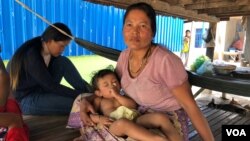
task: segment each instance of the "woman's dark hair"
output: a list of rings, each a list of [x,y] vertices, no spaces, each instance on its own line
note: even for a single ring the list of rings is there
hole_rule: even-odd
[[[71,38],[65,35],[52,26],[50,24],[50,26],[46,28],[46,29],[41,36],[42,40],[46,42],[50,40],[59,41],[71,40]],[[69,35],[72,36],[72,34],[70,30],[65,24],[61,23],[54,23],[53,25],[65,32]]]
[[[142,2],[134,4],[133,4],[129,6],[126,10],[123,20],[123,26],[125,23],[125,19],[126,21],[127,15],[128,15],[130,11],[135,10],[140,10],[144,12],[145,12],[145,13],[148,17],[150,19],[152,32],[153,32],[153,37],[155,36],[156,32],[156,14],[154,9],[149,4]]]
[[[116,76],[117,80],[119,80],[119,78],[117,74],[112,70],[108,69],[103,69],[101,70],[100,70],[94,74],[94,75],[91,80],[91,83],[93,91],[98,90],[99,90],[98,83],[99,79],[102,78],[107,75],[111,74]]]

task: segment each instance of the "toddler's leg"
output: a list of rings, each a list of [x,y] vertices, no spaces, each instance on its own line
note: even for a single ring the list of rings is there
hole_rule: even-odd
[[[171,141],[182,141],[183,139],[176,129],[175,129],[173,125],[169,119],[166,114],[162,113],[149,113],[144,115],[143,115],[139,117],[136,121],[139,124],[147,128],[159,128],[167,138]]]
[[[127,136],[136,140],[147,141],[169,141],[166,138],[156,134],[152,132],[151,132],[143,127],[129,120],[125,119],[119,119],[110,125],[109,129],[111,133],[117,136],[123,137],[121,136]]]

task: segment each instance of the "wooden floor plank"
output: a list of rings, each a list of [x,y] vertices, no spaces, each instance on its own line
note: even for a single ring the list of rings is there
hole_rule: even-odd
[[[30,140],[33,141],[71,141],[75,138],[80,136],[80,134],[78,130],[66,129],[66,127],[68,116],[24,116],[24,120],[27,125],[29,126],[30,130]]]
[[[219,111],[219,113],[217,109],[207,108],[206,111],[202,111],[204,115],[207,119],[209,121],[214,120],[212,119],[217,118],[215,117],[224,113],[224,111]],[[196,130],[195,130],[193,126],[189,126],[188,131],[189,129],[189,138],[191,139],[196,137],[194,136],[198,136],[198,134]]]
[[[224,120],[229,116],[233,113],[231,113],[223,111],[222,112],[220,111],[216,113],[221,113],[216,115],[214,113],[214,118],[210,118],[213,120],[208,120],[209,124],[210,127],[212,131],[214,136],[215,132],[216,131],[221,128],[222,124],[223,124],[223,120]],[[195,140],[199,140],[200,139],[199,135],[196,135],[193,139]]]
[[[206,118],[212,114],[216,113],[217,111],[217,110],[206,107],[206,108],[201,109],[201,110],[203,114]],[[189,129],[190,130],[188,131],[193,130],[192,125]],[[192,124],[190,120],[188,124],[189,125],[191,125]]]
[[[23,116],[24,118],[25,124],[26,122],[30,129],[30,140],[33,141],[72,141],[72,140],[80,135],[78,130],[67,129],[66,127],[67,121],[68,116]],[[216,141],[221,141],[221,126],[225,124],[225,125],[250,124],[250,116],[246,116],[244,117],[238,114],[230,112],[212,108],[203,105],[199,105],[199,107],[209,123],[210,126]],[[197,141],[201,140],[200,137],[197,132],[192,125],[192,124],[189,120],[189,135],[190,141]]]
[[[243,117],[242,119],[237,121],[235,124],[236,125],[242,125],[250,119],[247,117]]]
[[[244,124],[249,125],[250,123],[250,116],[243,116],[236,113],[234,113],[218,109],[215,109],[203,108],[202,112],[206,118],[212,131],[215,138],[215,141],[221,141],[221,129],[222,125],[240,125]],[[200,137],[196,131],[193,127],[191,123],[189,126],[189,133],[190,141],[199,141],[201,140]]]
[[[249,117],[248,121],[245,122],[244,125],[250,125],[250,119]]]
[[[221,126],[233,119],[237,116],[239,115],[236,114],[231,112],[227,112],[228,114],[228,116],[224,116],[226,117],[222,120],[221,119],[221,124],[214,125],[218,127],[216,127],[214,128],[218,129],[213,131],[213,135],[216,136],[219,134],[221,134]]]
[[[241,115],[234,113],[232,113],[229,117],[222,121],[222,125],[234,125],[238,124],[240,125],[243,124],[241,123],[250,119],[250,117],[245,117]],[[215,135],[215,139],[216,141],[220,141],[221,139],[221,128],[221,127],[217,129],[219,130],[214,131],[213,134]]]

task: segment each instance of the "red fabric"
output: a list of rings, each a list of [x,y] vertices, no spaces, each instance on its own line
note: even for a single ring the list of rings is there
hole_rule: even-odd
[[[29,131],[28,126],[24,124],[23,127],[24,128],[12,128],[8,130],[6,137],[5,136],[6,141],[29,141]],[[8,99],[8,101],[7,101],[5,106],[4,107],[0,107],[0,112],[8,112],[13,113],[20,114],[21,117],[22,115],[22,114],[19,106],[17,102],[15,101],[17,100],[12,99]]]
[[[21,115],[21,113],[22,115],[21,110],[17,102],[15,101],[17,100],[12,99],[8,99],[8,100],[5,107],[6,109],[5,113],[6,112],[9,112],[19,114]]]
[[[6,109],[4,105],[3,107],[0,107],[0,111],[2,114],[5,110]]]
[[[8,132],[5,139],[7,140],[5,141],[29,141],[28,128],[25,124],[23,128],[11,128]]]
[[[232,46],[239,50],[242,50],[243,48],[243,41],[244,43],[243,39],[241,39],[236,41],[235,41]]]

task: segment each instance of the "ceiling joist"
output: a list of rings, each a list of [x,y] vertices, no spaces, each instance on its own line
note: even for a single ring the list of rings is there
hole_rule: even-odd
[[[111,5],[125,9],[125,8],[133,3],[140,2],[145,2],[149,4],[155,9],[157,13],[164,15],[179,17],[186,19],[192,19],[195,21],[204,21],[215,22],[219,21],[219,19],[215,17],[206,15],[207,14],[198,14],[198,12],[197,11],[187,10],[185,8],[178,6],[172,6],[168,3],[158,0],[90,0],[90,2],[99,3],[107,5]]]
[[[230,17],[237,16],[250,16],[250,0],[87,0],[87,1],[100,4],[109,5],[121,8],[126,9],[128,5],[139,2],[145,2],[149,4],[155,9],[158,14],[170,16],[179,17],[185,19],[185,21],[198,21],[217,22],[221,20],[230,19]]]
[[[231,16],[234,16],[234,14],[243,13],[241,14],[246,13],[250,13],[250,6],[233,6],[235,7],[230,7],[217,9],[215,8],[204,10],[198,10],[198,13],[207,13],[209,15],[216,15],[227,14],[231,14]]]

